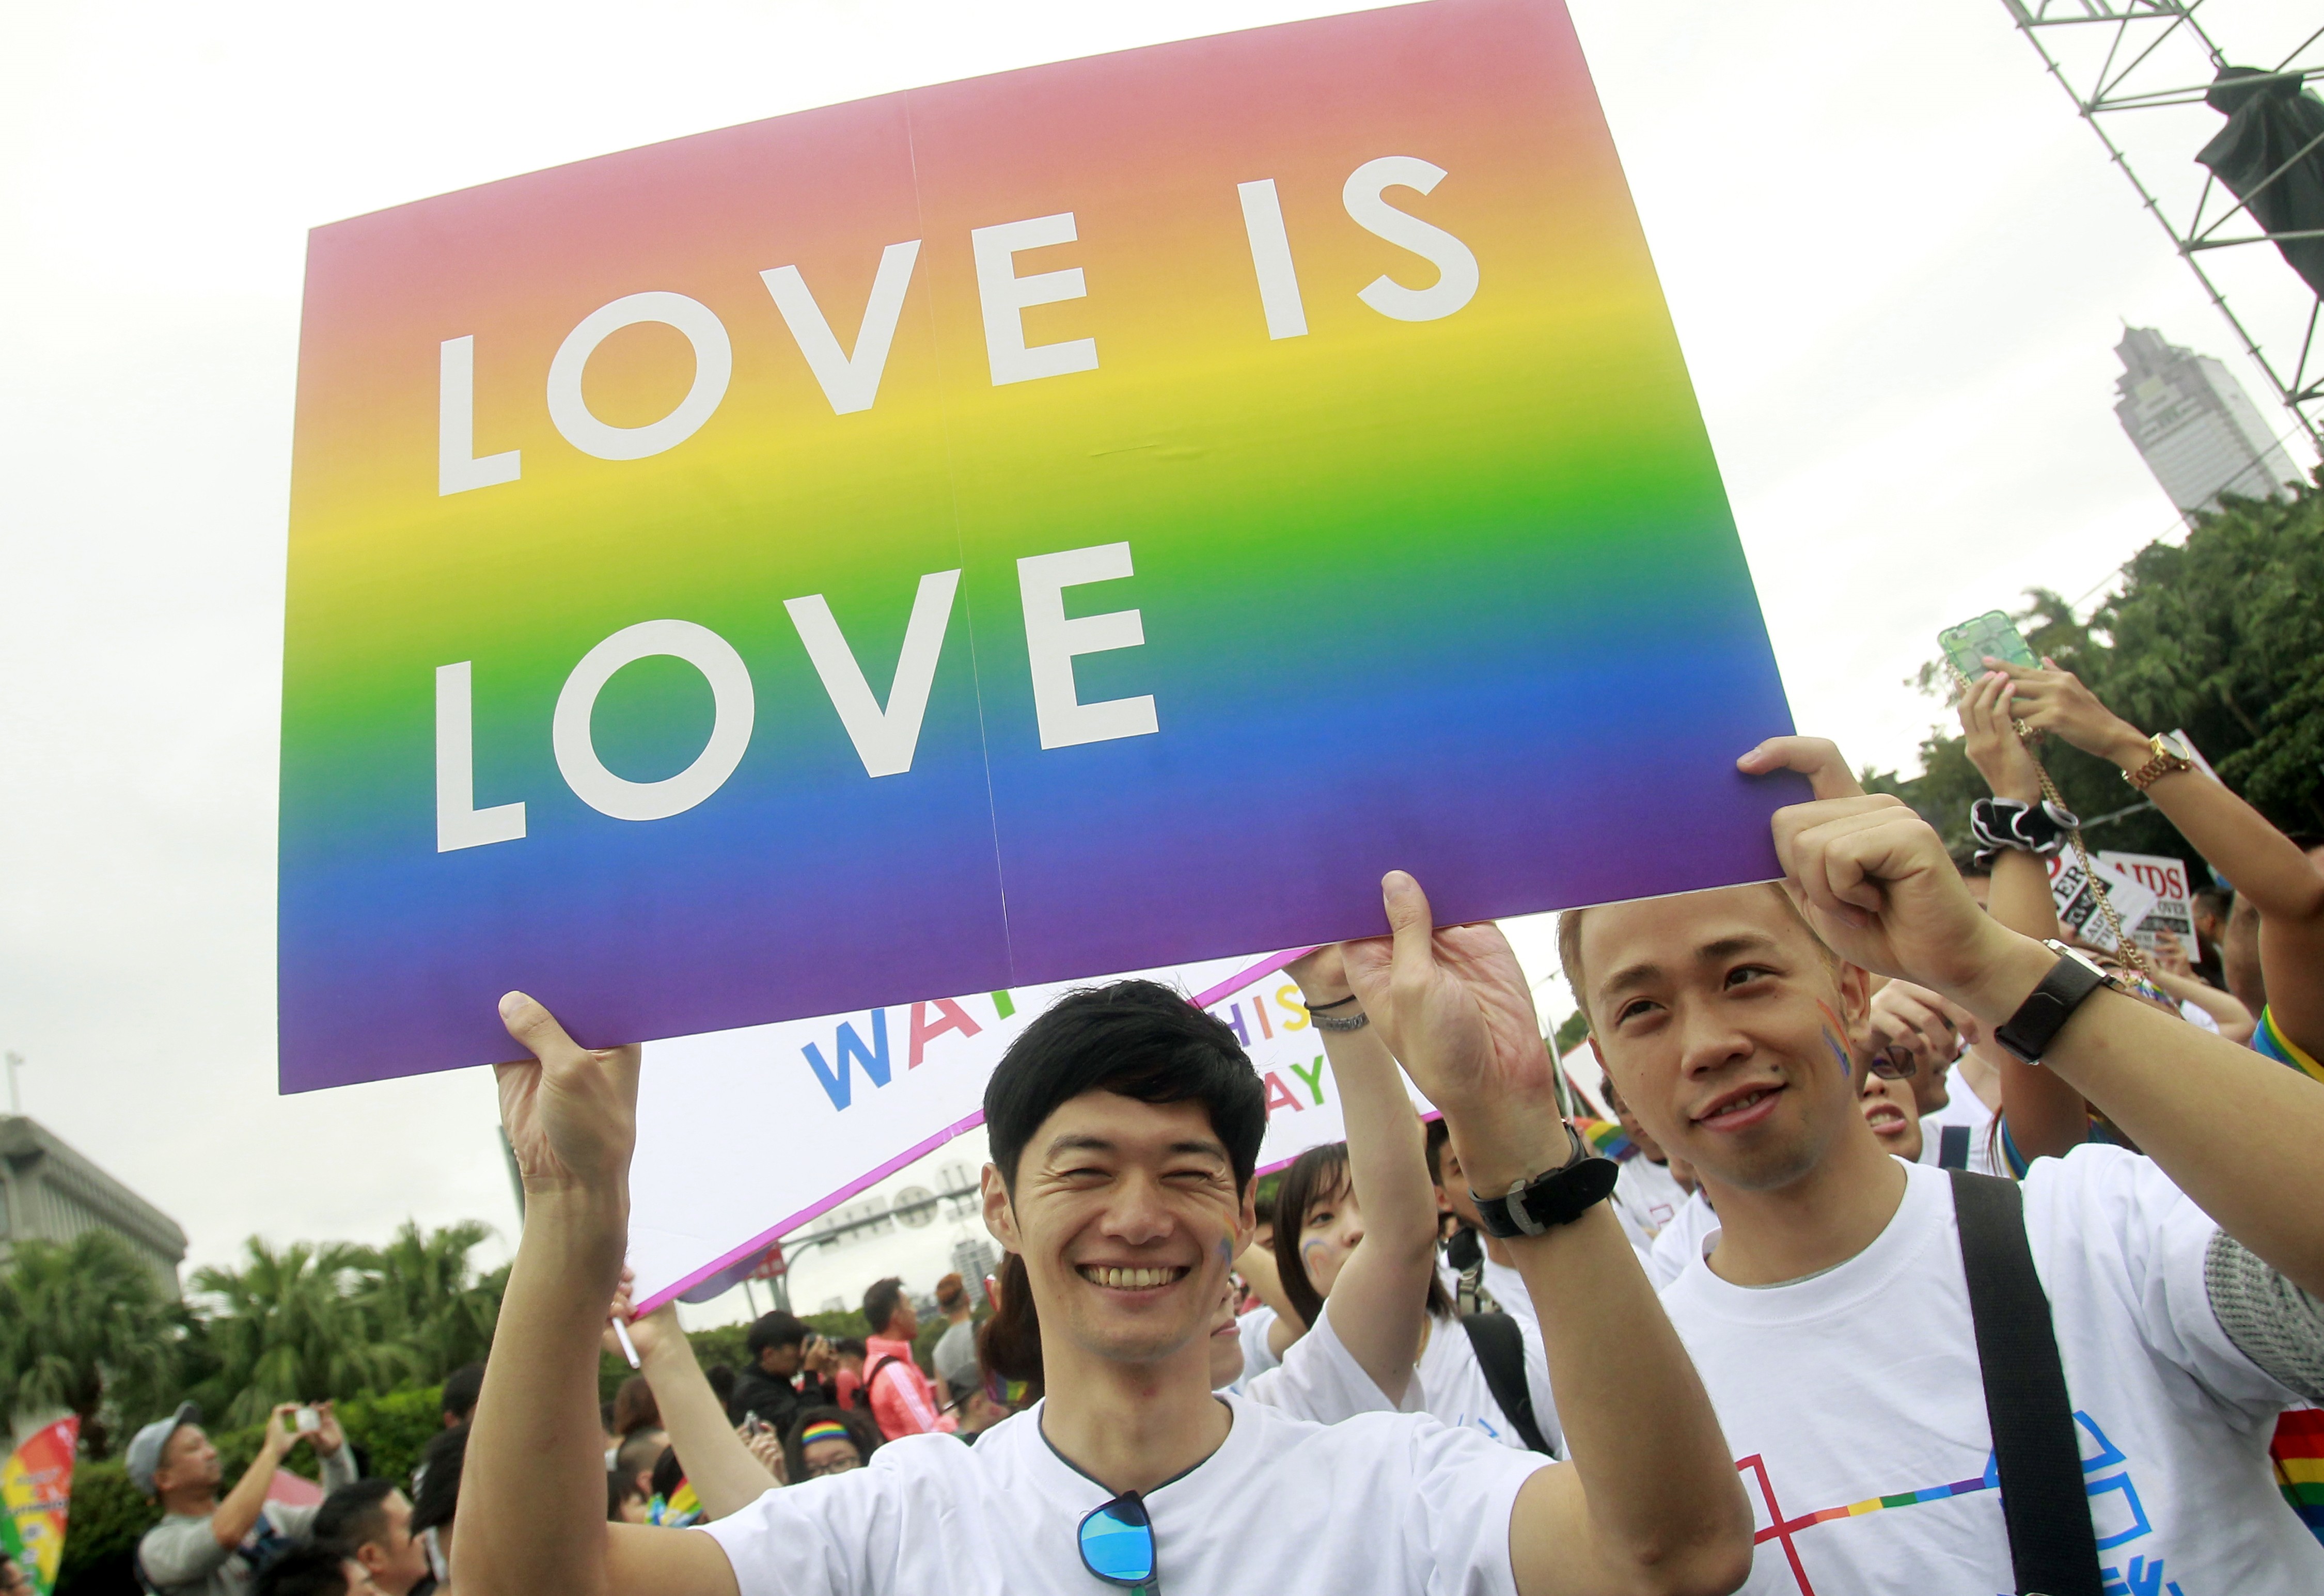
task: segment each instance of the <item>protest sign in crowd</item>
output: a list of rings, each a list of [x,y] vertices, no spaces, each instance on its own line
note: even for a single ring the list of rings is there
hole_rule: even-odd
[[[368,1476],[332,1402],[281,1405],[235,1479],[189,1403],[134,1430],[124,1471],[159,1513],[134,1563],[161,1596],[918,1596],[936,1591],[1765,1595],[1892,1591],[2292,1596],[2324,1589],[2324,869],[2164,726],[2136,726],[2002,623],[1953,662],[1973,851],[1791,724],[1724,495],[1569,21],[1535,0],[1443,0],[864,101],[594,161],[318,229],[309,258],[285,676],[281,1032],[286,1091],[492,1061],[525,1222],[486,1359],[445,1383],[442,1424],[406,1477]],[[748,1326],[742,1366],[704,1366],[675,1302],[973,1124],[991,1149],[974,1199],[1004,1259],[991,1278],[866,1282],[857,1336],[773,1311]],[[645,323],[681,335],[694,374],[659,421],[615,426],[583,392],[597,346]],[[2188,853],[2091,852],[2043,760],[2063,747],[2112,769]],[[1499,917],[1565,905],[1555,943],[1587,1047],[1559,1058]],[[622,671],[650,659],[707,684],[708,729],[677,774],[632,779],[687,740]],[[883,239],[851,349],[814,286]],[[546,368],[546,420],[524,438],[509,369]],[[759,1185],[760,1211],[706,1213],[707,1172]],[[1097,612],[1067,589],[1137,579],[1140,606]],[[306,1500],[281,1468],[303,1448],[322,1477]],[[515,617],[499,602],[518,570],[540,600]],[[1292,574],[1288,603],[1237,560]],[[635,1371],[601,1403],[601,1358]]]

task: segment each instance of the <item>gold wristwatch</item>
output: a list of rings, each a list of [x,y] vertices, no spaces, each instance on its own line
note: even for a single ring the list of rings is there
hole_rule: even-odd
[[[2124,773],[2126,781],[2136,790],[2144,792],[2157,780],[2166,775],[2197,768],[2182,741],[2167,733],[2153,735],[2148,742],[2152,758],[2136,770]]]

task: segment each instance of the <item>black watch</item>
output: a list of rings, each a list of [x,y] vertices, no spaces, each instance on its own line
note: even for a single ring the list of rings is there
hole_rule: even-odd
[[[2106,973],[2077,949],[2053,938],[2043,945],[2059,955],[2057,963],[2007,1020],[1994,1030],[1994,1038],[2024,1064],[2037,1065],[2054,1038],[2081,1004],[2098,988],[2113,984]]]
[[[1489,1197],[1471,1192],[1486,1232],[1498,1239],[1542,1235],[1554,1227],[1572,1222],[1591,1206],[1611,1195],[1618,1176],[1618,1164],[1592,1151],[1569,1121],[1562,1121],[1571,1146],[1568,1162],[1549,1172],[1518,1183],[1503,1195]]]

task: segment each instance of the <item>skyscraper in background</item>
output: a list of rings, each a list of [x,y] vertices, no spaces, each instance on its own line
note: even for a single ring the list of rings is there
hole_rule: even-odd
[[[2250,498],[2284,495],[2283,484],[2302,477],[2234,375],[2216,358],[2170,344],[2153,328],[2128,328],[2116,351],[2126,370],[2116,381],[2118,398],[2115,410],[2122,426],[2172,501],[2190,521],[2198,511],[2217,510],[2222,493]]]

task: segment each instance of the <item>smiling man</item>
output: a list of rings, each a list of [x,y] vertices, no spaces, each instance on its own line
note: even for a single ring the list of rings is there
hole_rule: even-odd
[[[1373,1412],[1326,1426],[1213,1388],[1213,1352],[1232,1263],[1254,1232],[1253,1171],[1266,1119],[1263,1087],[1231,1030],[1165,988],[1133,981],[1069,996],[1026,1029],[997,1067],[986,1092],[985,1222],[1010,1253],[1000,1314],[1031,1315],[1047,1396],[964,1446],[953,1436],[911,1435],[883,1447],[862,1469],[774,1491],[706,1530],[659,1531],[605,1523],[594,1407],[598,1328],[622,1259],[639,1065],[636,1048],[587,1052],[521,993],[503,1001],[510,1030],[540,1062],[502,1066],[503,1114],[527,1187],[528,1213],[467,1455],[458,1580],[463,1596],[653,1591],[658,1596],[871,1596],[1157,1589],[1188,1596],[1391,1591],[1720,1596],[1742,1580],[1749,1559],[1748,1506],[1701,1386],[1602,1198],[1608,1185],[1557,1116],[1537,1017],[1508,944],[1491,926],[1434,930],[1417,883],[1397,872],[1383,883],[1393,937],[1342,949],[1351,994],[1330,1017],[1343,1030],[1371,1025],[1443,1112],[1472,1181],[1530,1226],[1510,1250],[1534,1290],[1572,1462],[1558,1465],[1417,1414]]]
[[[2324,1554],[2276,1490],[2266,1449],[2279,1411],[2324,1392],[2324,1206],[2281,1199],[2309,1185],[2324,1130],[2324,1089],[2114,990],[1976,907],[1932,829],[1894,798],[1863,796],[1830,743],[1784,738],[1745,757],[1745,771],[1805,770],[1821,800],[1778,812],[1775,841],[1790,880],[1569,912],[1560,922],[1560,951],[1606,1068],[1663,1148],[1693,1164],[1720,1226],[1709,1257],[1692,1259],[1662,1297],[1709,1387],[1761,1524],[1751,1592],[2052,1590],[2280,1593],[2324,1590]],[[2023,1187],[2023,1225],[2042,1295],[2013,1333],[2047,1306],[2071,1413],[2056,1413],[2053,1486],[2088,1498],[2091,1533],[2073,1552],[2075,1580],[2021,1584],[2000,1496],[1951,1177],[1884,1142],[1849,1038],[1867,1014],[1868,968],[1930,988],[2083,1093],[2153,1156],[2096,1146],[2036,1163]],[[1980,1199],[2015,1190],[1989,1177],[1964,1176]]]

